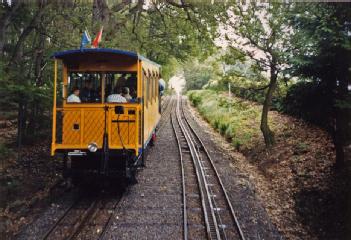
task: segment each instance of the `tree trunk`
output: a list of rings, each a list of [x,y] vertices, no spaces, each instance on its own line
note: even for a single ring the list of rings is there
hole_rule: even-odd
[[[37,39],[38,44],[36,48],[33,61],[34,63],[34,70],[35,86],[40,88],[43,84],[43,75],[42,77],[43,69],[43,62],[45,43],[45,35],[41,34],[39,34],[38,41]],[[27,109],[31,109],[30,113],[27,120],[28,120],[28,124],[26,133],[27,135],[27,131],[32,131],[37,129],[38,123],[39,120],[42,119],[42,115],[40,116],[38,115],[39,111],[38,112],[39,107],[43,104],[39,99],[34,99],[31,103],[29,108]],[[28,79],[30,78],[29,76]]]
[[[8,11],[4,11],[6,12],[0,17],[0,57],[3,53],[3,50],[5,42],[6,31],[9,24],[12,18],[22,3],[20,2],[22,1],[12,1],[11,6],[6,6],[8,7]],[[7,5],[8,4],[6,1],[3,4]]]
[[[277,83],[277,75],[274,68],[271,71],[270,82],[268,90],[266,94],[263,106],[261,118],[261,123],[260,128],[263,135],[266,147],[271,147],[274,143],[274,134],[270,129],[268,123],[268,112],[269,112],[272,99],[274,91],[275,91]]]
[[[108,6],[106,0],[94,0],[93,5],[93,16],[92,21],[93,19],[93,24],[96,22],[101,22],[102,24],[107,23],[108,23],[110,15],[110,11]]]

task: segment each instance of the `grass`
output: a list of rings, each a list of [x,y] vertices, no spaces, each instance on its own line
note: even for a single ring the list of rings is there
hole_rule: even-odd
[[[258,138],[261,138],[260,124],[261,110],[261,106],[235,97],[230,98],[219,92],[211,90],[194,90],[187,93],[189,99],[198,110],[203,117],[222,135],[228,139],[237,150],[242,150],[251,149],[256,143]]]

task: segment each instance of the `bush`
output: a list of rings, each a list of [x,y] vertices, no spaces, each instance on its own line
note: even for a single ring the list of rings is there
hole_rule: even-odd
[[[194,105],[196,108],[198,105],[201,101],[201,100],[200,96],[196,95],[195,92],[189,92],[189,93],[188,95],[190,100]]]
[[[332,116],[333,103],[328,99],[333,99],[332,93],[329,86],[324,85],[320,82],[312,82],[300,81],[296,83],[290,82],[288,85],[279,80],[278,87],[272,98],[271,109],[288,114],[324,128],[328,129],[328,116]],[[257,91],[256,89],[268,84],[268,80],[263,80],[261,83],[244,77],[230,76],[225,76],[221,79],[220,83],[222,91],[227,91],[228,83],[231,83],[231,92],[235,96],[262,104],[263,104],[265,97],[265,91]],[[225,107],[226,101],[218,103],[223,107]]]
[[[188,92],[188,96],[193,105],[196,106],[200,113],[216,130],[230,141],[236,149],[248,149],[253,147],[253,136],[261,133],[259,128],[261,107],[238,98],[230,98],[212,90],[195,90]]]
[[[315,82],[298,82],[290,87],[287,92],[286,98],[284,99],[283,106],[283,112],[305,120],[314,124],[318,125],[322,127],[327,127],[328,121],[327,117],[331,115],[332,107],[333,103],[329,102],[330,97],[327,95],[331,94],[326,87]]]
[[[265,78],[258,80],[250,79],[246,77],[240,77],[233,75],[227,75],[222,78],[219,82],[219,86],[216,87],[223,91],[228,91],[228,84],[231,83],[231,92],[236,96],[248,100],[263,104],[265,98],[266,90],[255,90],[261,88],[270,82]],[[279,111],[282,111],[284,108],[283,102],[287,91],[289,87],[284,83],[280,81],[277,87],[277,90],[274,94],[272,100],[271,109]]]

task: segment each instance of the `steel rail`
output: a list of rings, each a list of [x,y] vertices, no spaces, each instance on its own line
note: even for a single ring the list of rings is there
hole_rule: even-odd
[[[123,196],[121,194],[121,197],[117,200],[116,201],[112,209],[114,210],[109,214],[108,220],[105,223],[102,230],[97,239],[100,240],[104,238],[106,234],[107,231],[112,223],[112,217],[113,217],[119,203],[122,199]]]
[[[74,207],[75,206],[81,201],[81,198],[79,198],[71,204],[69,208],[66,209],[66,210],[59,218],[49,229],[44,235],[42,239],[44,240],[48,239],[48,238],[51,234],[63,220]]]
[[[73,226],[71,231],[68,235],[63,238],[66,239],[76,239],[85,227],[87,222],[91,221],[95,217],[98,212],[99,206],[98,208],[98,204],[103,201],[99,198],[93,201],[84,211],[78,218]],[[82,201],[82,199],[78,199],[69,207],[51,227],[44,235],[43,239],[50,239],[51,234],[56,230],[65,218],[78,203]],[[97,238],[98,239],[103,239],[109,226],[111,225],[112,220],[112,216],[113,216],[118,205],[123,196],[122,193],[118,199],[117,199],[113,205],[113,210],[109,215],[108,219],[103,225],[102,230]],[[101,209],[105,209],[104,207]]]
[[[171,123],[173,131],[175,135],[178,146],[178,150],[180,158],[181,172],[182,183],[182,187],[183,207],[183,239],[186,240],[188,239],[188,232],[187,211],[186,192],[185,187],[186,189],[185,182],[185,178],[184,165],[182,152],[179,137],[176,131],[175,126],[172,115],[171,116]]]
[[[100,200],[96,199],[90,205],[80,216],[78,221],[74,224],[73,229],[73,230],[69,235],[69,236],[65,238],[70,240],[74,239],[79,235],[81,231],[84,227],[86,223],[87,222],[94,216],[95,216],[98,210],[98,206],[100,202]]]
[[[184,118],[186,122],[193,134],[199,142],[202,149],[205,153],[215,174],[216,178],[218,181],[220,185],[222,191],[225,197],[226,202],[230,210],[232,218],[233,218],[235,225],[236,228],[241,240],[245,240],[245,237],[240,225],[240,223],[237,217],[227,192],[221,179],[216,167],[215,166],[211,156],[210,155],[205,145],[197,133],[194,128],[190,123],[184,111],[184,107],[182,107],[182,111]]]
[[[217,203],[215,198],[216,196],[213,190],[210,189],[212,188],[208,188],[209,196],[211,196],[213,197],[209,199],[212,201],[212,206],[210,206],[214,209],[216,209],[216,211],[214,215],[217,216],[217,222],[216,220],[218,226],[222,226],[222,231],[223,237],[224,239],[228,239],[224,226],[222,218],[220,213],[220,209]],[[207,168],[202,164],[205,162],[201,156],[202,156],[201,151],[201,146],[196,142],[196,138],[192,133],[191,135],[192,141],[193,141],[196,147],[198,153],[199,159],[199,163],[200,167],[204,173],[204,179],[206,180],[207,175],[208,176],[212,176],[208,173],[206,174],[207,171],[206,170]],[[183,105],[183,102],[181,98],[180,102],[182,115],[184,118],[186,120],[185,117]],[[190,128],[187,121],[186,121],[186,125],[188,129],[189,127],[189,131],[194,132]],[[209,185],[207,182],[207,180],[205,184]],[[206,155],[205,158],[207,157]]]
[[[217,222],[215,215],[214,210],[212,203],[208,186],[203,169],[201,167],[199,160],[199,156],[196,150],[195,144],[189,132],[186,128],[183,122],[180,112],[179,95],[177,99],[177,103],[176,114],[178,123],[183,134],[186,140],[189,147],[195,170],[197,176],[201,199],[205,222],[206,225],[207,235],[209,239],[221,239]]]

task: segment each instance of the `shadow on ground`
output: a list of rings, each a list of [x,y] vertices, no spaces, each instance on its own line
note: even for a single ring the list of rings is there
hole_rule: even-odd
[[[346,230],[347,204],[347,194],[346,173],[338,173],[334,172],[329,178],[325,189],[313,187],[302,188],[301,190],[294,195],[295,203],[296,203],[295,208],[297,214],[303,224],[311,231],[317,234],[318,239],[346,239]],[[297,184],[301,184],[296,179]]]

